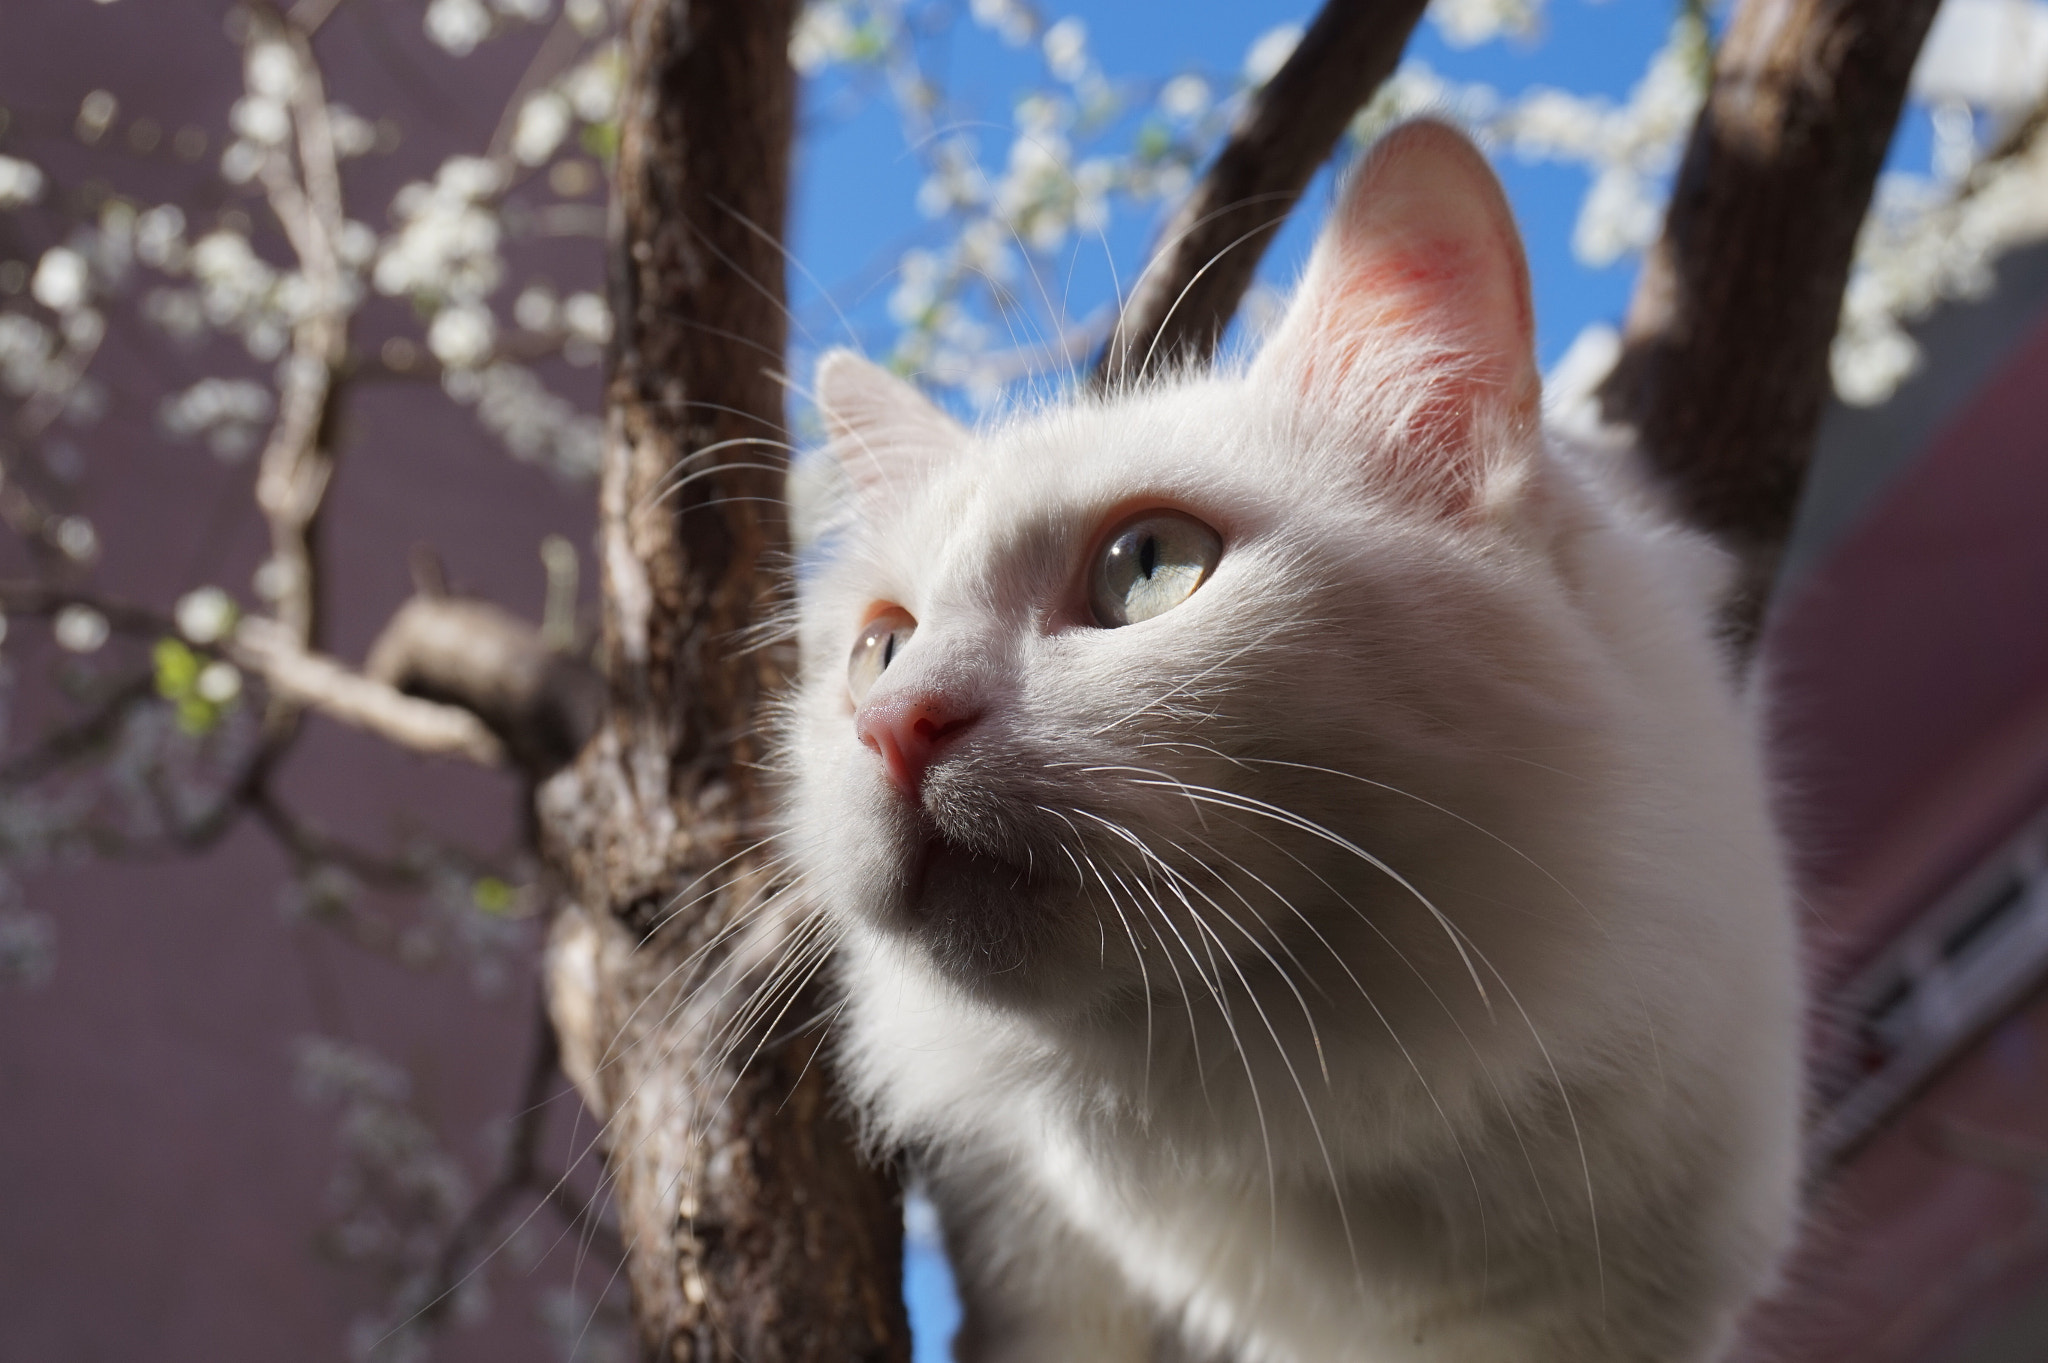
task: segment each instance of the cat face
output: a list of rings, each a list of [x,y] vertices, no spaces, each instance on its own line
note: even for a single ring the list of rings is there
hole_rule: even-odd
[[[1528,821],[1499,779],[1500,751],[1569,736],[1589,721],[1580,638],[1545,546],[1554,521],[1543,493],[1526,275],[1500,192],[1478,154],[1447,128],[1421,123],[1395,132],[1357,176],[1315,253],[1290,314],[1250,370],[1053,408],[973,434],[886,372],[842,351],[823,360],[817,389],[851,493],[801,590],[802,685],[787,726],[793,786],[786,843],[817,900],[862,927],[909,939],[962,988],[1019,1006],[1085,1011],[1151,987],[1150,971],[1273,973],[1315,982],[1296,947],[1370,919],[1373,931],[1426,955],[1458,955],[1434,901],[1462,893],[1458,843],[1474,839],[1444,808],[1499,828]]]

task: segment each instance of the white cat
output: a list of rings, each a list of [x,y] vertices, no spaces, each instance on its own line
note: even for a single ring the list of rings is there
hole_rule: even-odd
[[[1390,133],[1352,179],[1284,322],[1245,373],[1200,373],[967,431],[888,373],[844,351],[823,359],[816,389],[851,489],[846,514],[826,528],[801,588],[802,691],[788,705],[785,845],[809,897],[841,928],[841,1059],[877,1138],[917,1150],[945,1224],[966,1305],[959,1356],[1005,1363],[1148,1360],[1156,1347],[1257,1363],[1671,1363],[1717,1358],[1787,1245],[1796,1194],[1801,1003],[1788,893],[1754,729],[1709,636],[1718,556],[1639,509],[1541,431],[1526,270],[1504,198],[1482,158],[1459,135],[1427,121]]]

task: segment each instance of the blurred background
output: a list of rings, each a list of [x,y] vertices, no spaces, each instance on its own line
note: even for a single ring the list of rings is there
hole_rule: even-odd
[[[627,1359],[633,1352],[588,1120],[559,1076],[537,1004],[538,894],[514,777],[403,751],[314,715],[274,744],[258,688],[214,647],[244,610],[309,598],[324,652],[355,664],[414,590],[449,588],[531,621],[566,656],[587,644],[603,343],[604,185],[622,69],[612,0],[297,0],[304,52],[265,38],[278,11],[206,0],[7,0],[0,21],[0,545],[0,1359]],[[1863,238],[1833,357],[1835,391],[1763,650],[1816,994],[1815,1199],[1803,1249],[1751,1332],[1755,1359],[2034,1363],[2048,1341],[2048,447],[2048,3],[1945,0]],[[801,382],[820,348],[850,343],[914,376],[963,415],[1064,383],[1098,348],[1151,242],[1242,104],[1292,50],[1309,6],[1238,1],[811,0],[790,52],[805,81],[790,248],[792,426],[814,434]],[[1494,157],[1526,235],[1554,419],[1585,422],[1726,17],[1716,5],[1657,0],[1436,0],[1397,75],[1356,119],[1351,146],[1416,111],[1460,121]],[[349,346],[313,582],[281,551],[261,453],[304,390],[298,348],[321,269],[336,285]],[[954,1312],[929,1210],[911,1200],[907,1268],[920,1359],[942,1359]],[[1297,272],[1330,194],[1324,175],[1271,252],[1236,329],[1251,343]],[[319,110],[332,184],[295,180],[278,148]],[[293,216],[325,192],[339,208],[329,260],[316,259]]]

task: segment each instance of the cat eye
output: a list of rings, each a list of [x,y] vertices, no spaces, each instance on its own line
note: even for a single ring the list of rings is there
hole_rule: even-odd
[[[849,692],[855,705],[860,704],[876,681],[910,640],[916,629],[916,620],[899,608],[891,608],[868,622],[862,629],[852,649],[848,667]]]
[[[1153,510],[1132,518],[1117,529],[1103,548],[1091,574],[1090,603],[1096,622],[1106,629],[1149,620],[1184,602],[1206,579],[1221,557],[1221,536],[1200,521],[1181,512]]]

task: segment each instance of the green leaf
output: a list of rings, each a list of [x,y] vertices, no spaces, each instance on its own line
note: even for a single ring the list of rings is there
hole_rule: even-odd
[[[619,139],[619,130],[616,121],[586,125],[580,133],[580,143],[588,153],[602,161],[609,162],[615,155]]]
[[[158,641],[153,650],[156,689],[164,698],[180,703],[196,698],[194,691],[197,678],[204,665],[199,656],[180,640],[167,637]]]
[[[179,729],[192,737],[201,737],[209,732],[220,722],[221,712],[219,707],[195,695],[190,695],[176,700]]]
[[[475,905],[481,911],[500,916],[508,914],[515,908],[515,888],[502,879],[492,876],[484,876],[475,881],[472,888],[472,898]]]

